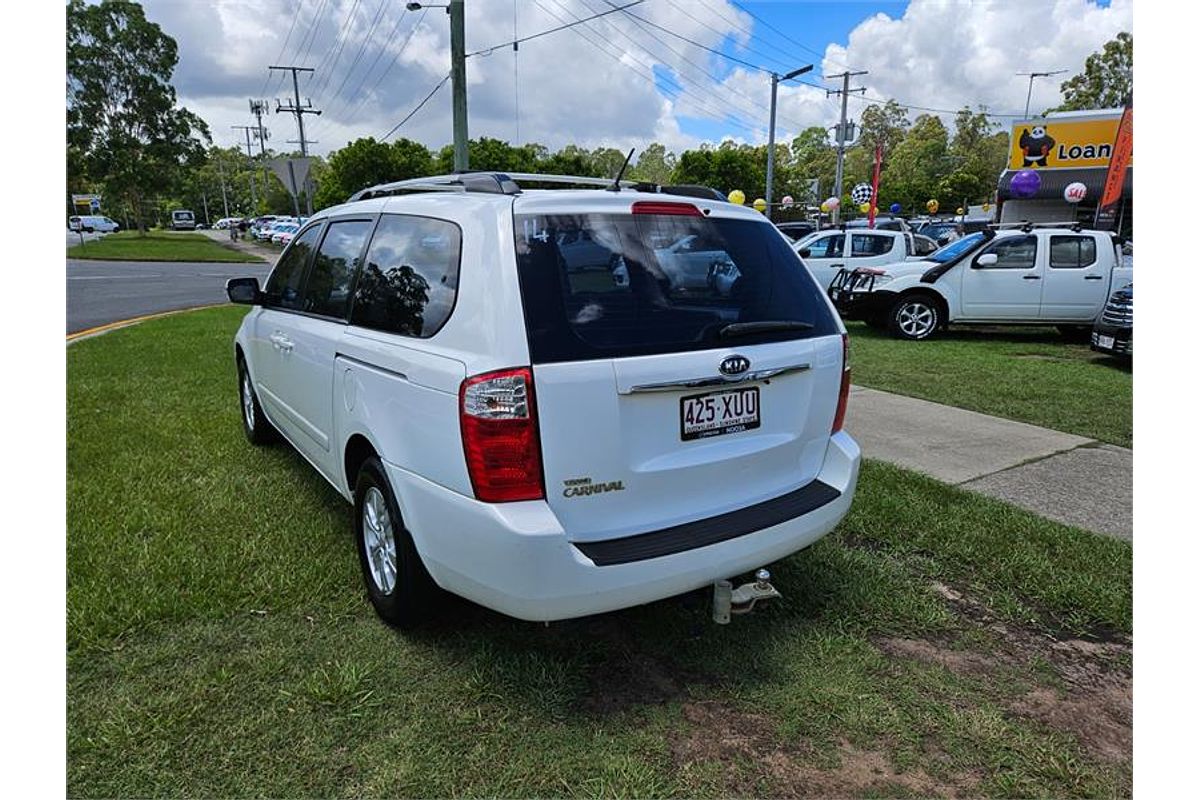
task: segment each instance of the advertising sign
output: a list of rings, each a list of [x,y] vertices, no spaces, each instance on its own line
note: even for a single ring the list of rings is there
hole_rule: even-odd
[[[1113,154],[1113,145],[1122,116],[1115,114],[1111,117],[1093,118],[1037,119],[1017,122],[1013,126],[1010,139],[1009,170],[1108,167]],[[1126,166],[1132,166],[1132,160]]]
[[[1095,227],[1104,230],[1112,230],[1116,222],[1116,212],[1127,175],[1127,166],[1132,161],[1133,115],[1132,106],[1126,106],[1112,144],[1113,153],[1107,174],[1103,191],[1097,210]]]

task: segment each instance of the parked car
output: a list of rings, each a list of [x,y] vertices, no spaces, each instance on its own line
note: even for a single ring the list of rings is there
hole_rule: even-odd
[[[904,218],[887,215],[878,215],[875,220],[874,226],[872,227],[868,218],[862,217],[846,221],[844,225],[845,228],[871,228],[877,230],[888,230],[906,232],[912,232],[908,222]]]
[[[823,288],[828,288],[841,270],[882,265],[902,260],[914,254],[914,241],[912,235],[892,230],[839,229],[816,232],[792,245]]]
[[[978,232],[987,229],[992,220],[987,217],[965,217],[967,218],[933,219],[927,220],[916,228],[915,232],[926,236],[936,241],[940,247],[953,241],[953,236],[961,227],[961,235]]]
[[[830,296],[844,316],[889,329],[897,338],[924,339],[951,323],[1056,325],[1069,336],[1087,335],[1113,287],[1131,282],[1132,269],[1122,264],[1119,243],[1111,233],[1077,228],[1027,226],[1021,229],[983,230],[958,239],[924,259],[902,261],[874,268],[842,270],[830,287]]]
[[[293,220],[282,218],[278,218],[257,228],[254,234],[254,238],[261,241],[271,241],[272,236],[288,225],[293,224]]]
[[[798,241],[817,230],[817,226],[814,222],[800,221],[792,221],[776,223],[776,227],[786,236],[793,241]]]
[[[183,230],[195,230],[197,226],[194,213],[190,210],[179,209],[171,211],[171,229],[176,231]]]
[[[475,173],[421,178],[417,183],[459,190],[405,193],[405,182],[363,190],[364,199],[322,210],[298,231],[260,290],[256,277],[229,281],[229,300],[251,306],[234,339],[243,430],[254,445],[282,435],[353,507],[354,535],[368,596],[382,618],[403,628],[421,620],[437,601],[435,586],[522,620],[559,620],[634,606],[713,584],[802,550],[832,530],[849,510],[857,480],[860,450],[842,426],[850,386],[845,329],[821,288],[761,213],[723,201],[604,189],[520,189],[521,176]],[[660,243],[691,237],[719,254],[732,291],[715,284],[702,292],[664,264]],[[607,250],[605,280],[571,282],[581,265],[563,257],[564,244],[583,235]],[[610,260],[625,277],[606,280]]]
[[[1091,349],[1095,351],[1123,357],[1132,357],[1132,341],[1133,319],[1132,312],[1133,284],[1129,283],[1111,294],[1100,316],[1093,326],[1091,337]]]
[[[270,242],[273,244],[282,244],[282,237],[286,235],[294,235],[299,229],[299,224],[295,223],[283,223],[275,226],[270,236]]]
[[[114,232],[120,230],[120,225],[106,216],[98,215],[84,215],[82,216],[71,216],[68,220],[68,229],[73,231],[96,232]]]

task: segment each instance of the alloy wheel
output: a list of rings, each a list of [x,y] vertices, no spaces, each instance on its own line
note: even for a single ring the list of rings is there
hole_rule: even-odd
[[[937,321],[936,310],[923,301],[915,300],[908,302],[901,306],[897,313],[897,324],[901,331],[907,336],[914,338],[923,338],[929,335],[935,328]]]
[[[392,522],[383,493],[376,486],[371,486],[365,493],[362,509],[362,519],[363,541],[367,561],[373,582],[381,594],[390,594],[396,586],[396,548]]]
[[[243,372],[242,381],[242,404],[244,417],[247,427],[253,432],[256,420],[254,406],[254,396],[248,372]]]

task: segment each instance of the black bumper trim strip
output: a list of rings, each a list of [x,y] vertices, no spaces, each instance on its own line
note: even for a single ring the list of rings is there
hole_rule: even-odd
[[[577,542],[573,545],[598,566],[618,565],[670,555],[722,542],[785,522],[808,513],[837,499],[842,493],[823,482],[817,480],[782,496],[724,514],[655,531],[613,539],[589,542]]]

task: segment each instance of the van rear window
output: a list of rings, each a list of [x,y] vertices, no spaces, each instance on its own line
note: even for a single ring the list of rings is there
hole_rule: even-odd
[[[670,353],[837,334],[837,323],[820,289],[795,253],[767,221],[667,215],[569,214],[565,215],[514,215],[517,263],[532,361],[539,363]],[[801,322],[813,327],[738,333],[736,339],[721,334],[730,324],[751,322]]]

